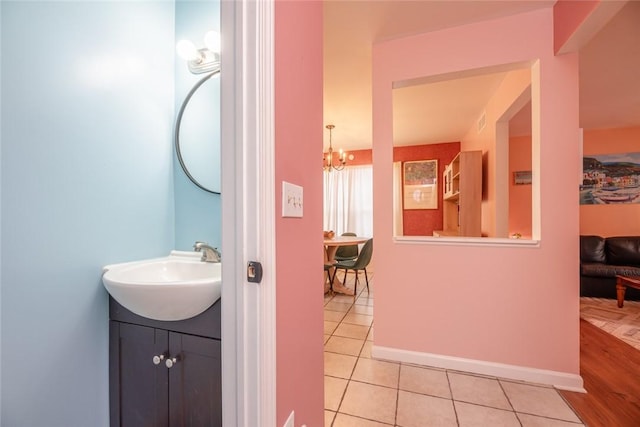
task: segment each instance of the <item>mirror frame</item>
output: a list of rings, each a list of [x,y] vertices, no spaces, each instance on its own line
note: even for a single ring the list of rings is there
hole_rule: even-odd
[[[192,176],[187,167],[182,156],[180,146],[180,131],[183,114],[190,100],[197,90],[207,81],[214,76],[220,73],[220,70],[215,70],[205,76],[196,83],[186,96],[181,106],[177,116],[174,137],[174,143],[178,160],[182,169],[191,182],[201,189],[209,193],[220,195],[222,193],[210,189],[206,187],[199,182]]]

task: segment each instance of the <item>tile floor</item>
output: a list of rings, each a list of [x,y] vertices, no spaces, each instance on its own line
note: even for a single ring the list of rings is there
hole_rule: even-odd
[[[372,359],[374,280],[370,280],[371,293],[367,294],[366,287],[359,284],[358,297],[342,295],[325,295],[324,317],[325,349],[325,426],[342,427],[369,427],[386,426],[409,427],[445,426],[480,427],[578,427],[584,425],[554,388],[440,369]],[[348,274],[347,285],[353,289],[353,274]]]

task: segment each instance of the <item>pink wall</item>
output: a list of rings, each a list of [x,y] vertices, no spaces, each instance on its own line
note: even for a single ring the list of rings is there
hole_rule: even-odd
[[[554,14],[554,29],[555,33],[554,44],[554,51],[558,52],[562,47],[570,38],[585,20],[596,8],[600,2],[600,0],[589,1],[585,0],[578,1],[572,0],[558,0],[553,8]]]
[[[423,209],[417,210],[403,210],[403,234],[406,236],[432,236],[434,230],[443,230],[443,220],[442,175],[444,171],[444,167],[449,164],[460,150],[460,142],[454,142],[452,143],[447,143],[413,146],[394,147],[393,152],[393,161],[400,161],[427,160],[438,159],[438,209],[428,210]]]
[[[522,238],[531,238],[532,232],[532,185],[518,185],[514,184],[513,175],[514,171],[530,171],[532,166],[531,136],[510,137],[509,152],[509,176],[510,180],[509,189],[509,235],[516,233],[522,234]]]
[[[640,235],[640,204],[630,204],[626,205],[580,205],[580,233],[607,236]],[[590,130],[585,130],[583,138],[583,156],[602,154],[608,154],[630,152],[640,152],[640,127],[629,128]]]
[[[301,2],[277,1],[275,5],[275,126],[276,148],[275,152],[276,210],[276,298],[277,416],[276,425],[282,426],[293,409],[297,425],[320,426],[324,424],[323,365],[323,305],[322,186],[321,162],[323,130],[322,104],[323,88],[322,2]],[[304,218],[281,218],[281,184],[283,180],[302,186],[304,190]],[[318,173],[309,173],[315,167]]]
[[[485,107],[486,127],[479,133],[474,123],[461,141],[461,150],[466,151],[479,150],[483,152],[483,192],[481,226],[482,236],[495,237],[507,237],[508,221],[508,206],[506,202],[508,187],[502,179],[497,177],[498,163],[498,156],[496,124],[511,107],[517,99],[527,88],[531,83],[531,73],[529,69],[517,69],[509,72]],[[504,174],[506,174],[508,160],[505,155],[504,159],[505,165]],[[500,197],[504,200],[505,204],[500,204]]]
[[[544,10],[379,43],[373,46],[373,137],[374,163],[374,219],[376,279],[375,346],[519,366],[579,375],[579,292],[577,252],[578,246],[578,196],[575,183],[578,172],[578,57],[572,54],[555,57],[553,51],[553,10]],[[534,128],[534,137],[541,141],[539,160],[540,211],[542,240],[537,247],[511,247],[484,245],[407,244],[394,240],[392,233],[392,180],[393,142],[392,82],[502,64],[539,60],[540,85],[535,80],[532,87],[534,106],[540,104],[539,130]]]

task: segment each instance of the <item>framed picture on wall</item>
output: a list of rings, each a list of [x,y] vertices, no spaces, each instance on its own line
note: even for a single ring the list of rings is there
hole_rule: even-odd
[[[620,153],[602,154],[583,156],[583,170],[582,183],[580,187],[580,205],[640,204],[640,152],[626,152]]]
[[[435,158],[434,160],[409,161],[403,163],[403,203],[404,209],[438,209],[438,162]]]
[[[513,171],[513,176],[514,184],[517,185],[530,185],[532,182],[532,171],[515,171],[514,173]]]

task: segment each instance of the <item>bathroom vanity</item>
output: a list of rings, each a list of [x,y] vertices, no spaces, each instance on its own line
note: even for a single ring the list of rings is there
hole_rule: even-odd
[[[110,353],[109,357],[110,395],[110,427],[144,426],[163,427],[183,426],[200,427],[222,427],[221,378],[221,301],[219,300],[200,315],[181,321],[163,321],[153,320],[134,314],[110,297]]]

